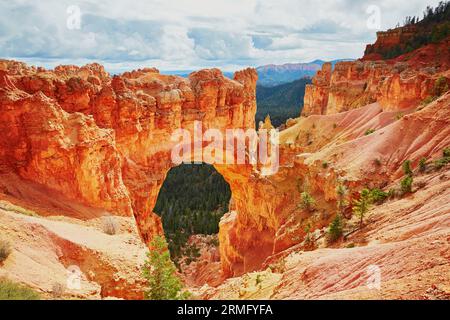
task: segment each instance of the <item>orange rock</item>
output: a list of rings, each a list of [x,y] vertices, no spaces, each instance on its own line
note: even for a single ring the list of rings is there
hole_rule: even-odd
[[[433,95],[433,86],[438,77],[445,76],[450,84],[450,80],[446,72],[450,64],[449,56],[438,53],[444,52],[449,45],[450,37],[440,43],[426,46],[392,60],[385,61],[379,60],[374,61],[366,57],[360,60],[351,62],[338,62],[332,71],[330,65],[325,64],[323,70],[317,72],[313,79],[312,84],[306,87],[303,110],[301,115],[307,116],[313,114],[333,114],[364,106],[378,101],[385,111],[405,110],[416,107],[426,98]],[[377,46],[386,45],[385,40],[378,40]],[[399,36],[391,43],[397,43]]]

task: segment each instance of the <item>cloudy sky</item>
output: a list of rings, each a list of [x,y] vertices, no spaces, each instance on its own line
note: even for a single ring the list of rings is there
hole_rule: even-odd
[[[365,45],[374,41],[376,31],[393,27],[409,15],[420,15],[427,5],[435,6],[439,0],[333,0],[149,0],[145,1],[67,0],[0,0],[0,58],[11,58],[49,67],[59,64],[82,64],[94,61],[102,63],[113,73],[152,65],[162,70],[188,70],[216,66],[228,71],[248,66],[256,66],[273,63],[306,62],[316,59],[330,60],[342,58],[357,58],[362,55]]]

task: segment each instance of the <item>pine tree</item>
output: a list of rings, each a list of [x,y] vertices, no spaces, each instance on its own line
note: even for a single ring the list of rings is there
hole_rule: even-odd
[[[371,193],[369,189],[363,189],[360,193],[360,199],[356,201],[355,200],[355,205],[353,207],[353,211],[360,219],[360,228],[362,228],[363,222],[363,220],[372,202]]]
[[[337,214],[336,216],[330,224],[328,231],[328,238],[330,242],[334,242],[335,241],[341,237],[343,233],[343,223],[342,218],[340,214]]]
[[[160,236],[156,236],[150,244],[151,250],[148,254],[148,258],[144,265],[143,271],[143,275],[148,284],[148,288],[144,293],[145,299],[158,300],[179,300],[188,298],[189,294],[182,291],[183,285],[181,281],[176,274],[176,268],[170,258],[169,252],[165,240]]]
[[[313,211],[315,203],[315,199],[306,191],[305,191],[301,193],[301,200],[300,207],[309,211]]]

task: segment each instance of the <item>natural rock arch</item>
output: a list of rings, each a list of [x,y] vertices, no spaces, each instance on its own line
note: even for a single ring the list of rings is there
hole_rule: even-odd
[[[6,133],[0,137],[0,166],[22,178],[37,183],[62,194],[70,200],[92,207],[106,210],[112,214],[126,216],[133,214],[143,240],[147,242],[152,235],[162,232],[159,218],[152,212],[159,190],[168,171],[174,164],[170,159],[171,149],[175,142],[171,141],[171,133],[180,127],[191,131],[194,121],[201,121],[203,129],[214,128],[223,131],[229,128],[255,128],[254,118],[256,110],[255,92],[257,76],[255,69],[247,69],[235,73],[233,80],[225,78],[218,69],[196,71],[187,78],[163,75],[154,69],[144,69],[110,77],[99,64],[93,64],[82,67],[61,66],[52,71],[28,66],[20,62],[0,60],[1,109],[2,113],[1,130]],[[214,165],[230,185],[233,193],[242,192],[242,197],[236,196],[237,205],[245,203],[246,185],[253,168],[247,165]]]

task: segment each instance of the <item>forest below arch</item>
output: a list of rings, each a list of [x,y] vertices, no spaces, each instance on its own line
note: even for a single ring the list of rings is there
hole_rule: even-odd
[[[168,242],[172,259],[176,262],[192,248],[186,248],[186,243],[190,236],[196,234],[214,234],[218,233],[218,225],[221,218],[228,210],[229,203],[231,196],[231,191],[229,185],[212,165],[204,164],[183,164],[173,168],[169,171],[161,189],[154,210],[157,214],[161,216],[165,236]]]

